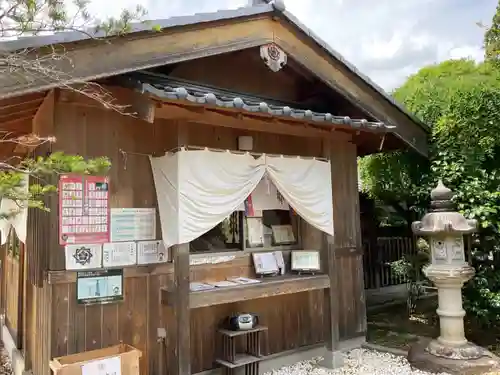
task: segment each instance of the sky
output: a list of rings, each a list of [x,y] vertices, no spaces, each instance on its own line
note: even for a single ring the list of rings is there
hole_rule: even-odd
[[[422,67],[452,58],[470,58],[480,61],[483,55],[482,42],[484,31],[477,23],[489,24],[499,0],[284,0],[287,10],[294,14],[300,21],[312,30],[366,75],[387,91],[391,91],[401,85],[408,76],[416,72]],[[174,16],[236,8],[246,5],[249,0],[131,0],[111,1],[93,0],[90,10],[101,17],[117,15],[121,9],[141,4],[147,9],[149,19],[160,19]]]

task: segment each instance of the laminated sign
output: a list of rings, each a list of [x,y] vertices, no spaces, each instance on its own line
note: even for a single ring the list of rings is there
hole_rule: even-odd
[[[121,357],[110,357],[112,358],[107,358],[99,360],[92,361],[87,363],[82,366],[82,375],[121,375]]]
[[[109,177],[97,176],[62,175],[59,182],[59,242],[61,245],[76,244],[100,244],[109,242],[110,236],[109,180]]]

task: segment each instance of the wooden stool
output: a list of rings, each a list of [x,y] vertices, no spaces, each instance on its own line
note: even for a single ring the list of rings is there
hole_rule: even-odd
[[[261,351],[261,334],[266,333],[265,337],[266,341],[266,349],[268,346],[267,339],[268,337],[267,332],[268,328],[260,325],[250,330],[235,331],[224,329],[219,329],[218,332],[221,336],[222,342],[222,348],[221,352],[222,358],[216,359],[216,362],[224,367],[224,371],[225,375],[233,375],[235,369],[244,366],[245,370],[245,375],[259,375],[259,362],[265,358]],[[246,336],[246,348],[244,353],[236,353],[236,338]]]

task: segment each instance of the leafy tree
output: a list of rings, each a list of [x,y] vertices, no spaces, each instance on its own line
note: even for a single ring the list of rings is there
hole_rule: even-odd
[[[466,308],[486,325],[500,321],[500,249],[498,245],[500,241],[500,193],[497,189],[500,185],[500,158],[500,70],[491,63],[476,64],[468,60],[452,60],[440,64],[426,67],[406,81],[393,95],[424,121],[433,127],[430,145],[430,160],[428,164],[413,158],[410,151],[392,155],[374,155],[361,162],[361,176],[371,182],[363,184],[375,198],[384,200],[387,195],[401,198],[413,197],[415,203],[414,212],[423,211],[429,206],[426,198],[439,177],[456,193],[457,208],[468,217],[477,219],[482,227],[475,239],[472,260],[478,274],[466,288]],[[388,181],[399,176],[402,181]]]
[[[484,37],[485,59],[488,60],[492,60],[497,61],[500,54],[500,1],[494,15],[490,26],[487,30]]]
[[[90,38],[98,38],[110,36],[118,36],[129,31],[132,21],[141,19],[146,13],[141,6],[132,11],[123,9],[120,18],[111,18],[101,21],[91,15],[88,10],[89,0],[74,0],[70,2],[62,0],[5,0],[0,3],[0,40],[23,36],[72,31],[80,32]],[[72,156],[61,153],[54,153],[48,156],[21,160],[12,157],[0,163],[0,198],[8,198],[13,200],[21,207],[25,205],[45,209],[42,198],[46,194],[57,189],[46,176],[69,172],[85,174],[104,174],[110,167],[110,161],[105,157],[87,160],[79,156]],[[68,83],[72,78],[68,73],[58,70],[56,62],[69,59],[65,54],[63,49],[50,46],[40,53],[28,49],[15,51],[5,48],[0,42],[0,75],[18,76],[22,79],[41,79],[47,82],[55,82],[57,86],[76,91],[99,102],[108,108],[122,112],[124,107],[113,104],[113,97],[99,84],[91,82],[76,82]],[[10,133],[2,132],[0,123],[0,130],[3,134],[0,138],[0,145],[6,143],[14,143],[36,148],[43,144],[54,142],[54,138],[38,138],[33,136],[29,138],[12,137]],[[23,192],[22,188],[25,174],[34,178],[35,183],[31,185],[28,193]],[[0,214],[0,218],[17,214],[18,210]]]

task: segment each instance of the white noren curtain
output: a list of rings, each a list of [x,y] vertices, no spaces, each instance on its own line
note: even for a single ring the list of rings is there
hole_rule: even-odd
[[[272,181],[282,195],[293,209],[305,220],[310,224],[320,230],[328,234],[333,236],[333,209],[332,190],[331,171],[330,162],[313,159],[295,158],[279,156],[266,156],[267,172]]]
[[[3,245],[7,242],[8,235],[11,227],[13,227],[17,236],[22,243],[26,244],[27,228],[27,217],[28,211],[27,204],[20,202],[19,203],[6,198],[2,198],[0,204],[0,213],[5,215],[14,214],[10,217],[0,219],[0,232],[1,240],[0,244]],[[29,188],[29,176],[25,174],[23,184],[19,189],[21,194],[27,193]]]
[[[176,153],[150,159],[156,188],[163,240],[166,246],[187,243],[199,237],[220,223],[234,211],[240,208],[242,203],[257,186],[266,172],[273,183],[292,208],[305,220],[315,227],[333,236],[333,214],[330,163],[318,160],[264,155],[256,159],[252,155],[233,153],[229,151],[193,150],[182,149]]]
[[[163,240],[167,247],[177,244],[188,243],[210,230],[231,214],[248,196],[255,188],[265,172],[264,157],[256,159],[251,154],[236,154],[228,151],[222,152],[206,150],[181,150],[173,154],[168,154],[159,158],[151,158],[151,163],[157,194]]]

